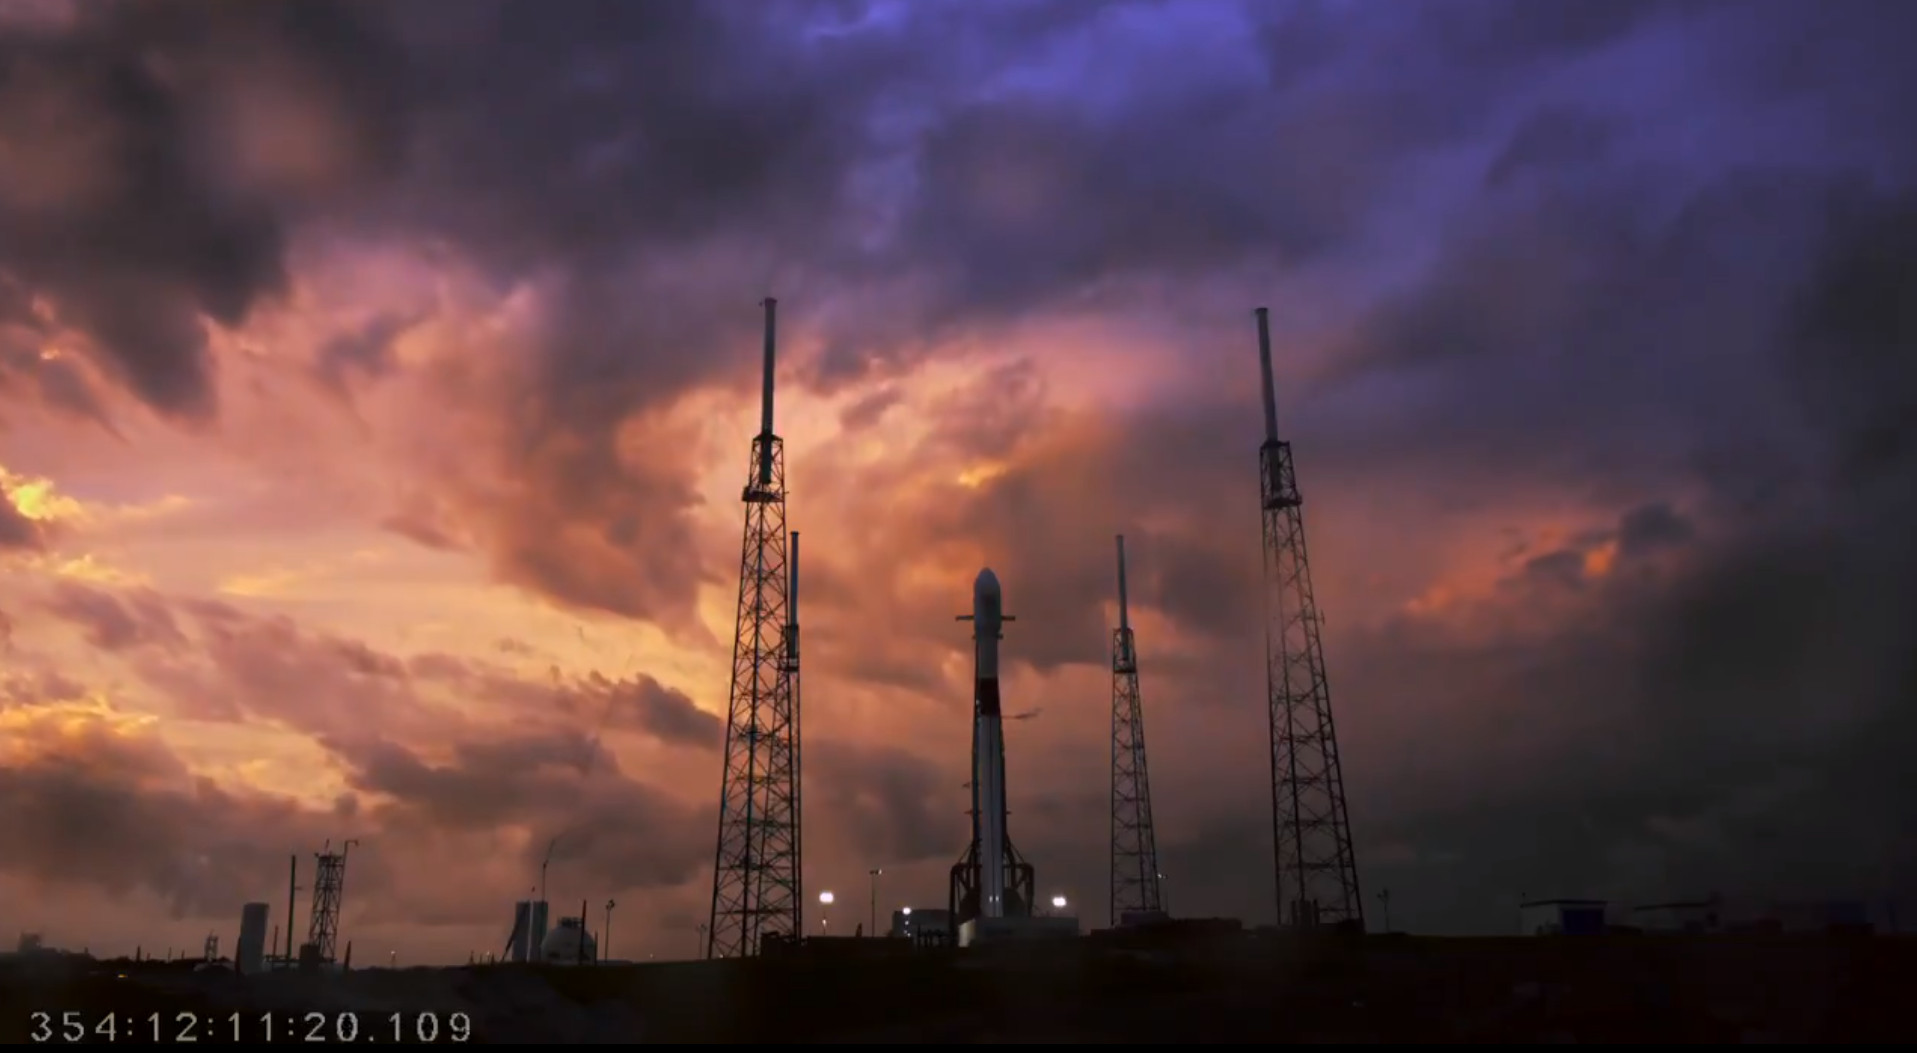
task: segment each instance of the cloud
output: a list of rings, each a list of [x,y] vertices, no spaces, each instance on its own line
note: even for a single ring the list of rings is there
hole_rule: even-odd
[[[1917,802],[1888,781],[1894,766],[1879,743],[1902,735],[1913,670],[1895,641],[1912,629],[1910,501],[1882,480],[1908,469],[1908,449],[1894,438],[1911,381],[1899,358],[1880,351],[1896,338],[1895,314],[1872,313],[1916,256],[1878,241],[1906,206],[1895,200],[1868,203],[1842,194],[1836,223],[1796,273],[1756,368],[1793,381],[1790,393],[1808,413],[1807,449],[1781,476],[1760,460],[1706,465],[1688,481],[1704,495],[1705,526],[1657,501],[1626,511],[1617,523],[1615,561],[1595,583],[1585,553],[1562,548],[1529,558],[1521,574],[1531,585],[1501,594],[1481,616],[1517,623],[1546,602],[1568,602],[1572,613],[1553,628],[1504,629],[1465,652],[1439,639],[1451,626],[1404,624],[1349,647],[1372,658],[1357,690],[1371,695],[1391,683],[1427,683],[1423,703],[1436,713],[1505,698],[1507,727],[1492,738],[1483,725],[1457,729],[1482,760],[1488,741],[1504,740],[1494,780],[1457,778],[1453,800],[1427,786],[1424,805],[1393,825],[1427,849],[1460,855],[1465,863],[1409,870],[1442,907],[1463,911],[1475,876],[1500,870],[1525,887],[1653,890],[1737,883],[1781,894],[1814,895],[1833,887],[1879,892],[1910,887],[1917,848],[1904,836]],[[1518,859],[1507,832],[1514,827],[1539,831],[1527,859]],[[1846,408],[1835,415],[1823,400],[1834,397]],[[1861,297],[1835,311],[1831,298]]]
[[[806,755],[820,793],[807,801],[807,819],[824,813],[835,817],[832,826],[850,831],[851,847],[860,858],[904,864],[955,857],[964,848],[964,817],[952,807],[957,801],[943,771],[906,750],[830,739],[807,744]]]
[[[44,547],[45,539],[41,525],[21,512],[14,502],[10,494],[0,495],[0,549],[23,550],[37,550]]]
[[[149,590],[139,590],[117,596],[110,592],[75,582],[65,582],[55,587],[46,604],[48,612],[81,626],[93,647],[114,653],[140,646],[176,647],[186,644],[186,639],[163,599]]]
[[[1249,486],[1258,433],[1247,306],[1273,304],[1282,424],[1298,455],[1361,861],[1407,924],[1497,928],[1518,891],[1678,894],[1720,884],[1856,894],[1912,885],[1911,808],[1885,744],[1907,738],[1911,573],[1913,156],[1899,124],[1913,85],[1887,4],[1612,3],[1569,14],[1506,1],[1422,7],[1236,3],[766,4],[752,16],[690,2],[540,8],[502,0],[465,6],[101,4],[73,23],[0,26],[0,161],[0,283],[0,383],[143,430],[140,451],[191,440],[207,489],[241,486],[206,467],[250,440],[218,434],[241,411],[267,419],[357,499],[326,508],[328,531],[376,524],[415,542],[394,588],[422,593],[461,573],[517,586],[526,606],[463,635],[529,646],[405,654],[370,641],[385,596],[277,609],[9,577],[8,609],[57,617],[18,632],[20,648],[70,648],[74,679],[97,660],[176,726],[261,727],[318,751],[309,801],[311,836],[363,823],[388,911],[480,915],[538,863],[553,835],[592,880],[660,886],[661,913],[694,913],[720,708],[736,568],[738,456],[753,430],[759,297],[782,298],[781,403],[797,528],[807,533],[806,678],[816,869],[882,856],[938,871],[962,829],[965,590],[983,563],[1007,583],[1009,679],[1047,714],[1020,727],[1020,839],[1048,874],[1097,888],[1104,796],[1080,785],[1102,767],[1113,533],[1127,535],[1166,862],[1180,909],[1269,911],[1257,511]],[[547,603],[632,635],[646,673],[609,676],[538,630]],[[471,851],[485,857],[470,900],[435,907],[405,873]],[[281,804],[191,787],[171,774],[167,801],[240,829]],[[351,394],[356,436],[295,416],[278,376]],[[109,458],[49,429],[23,448],[96,480]],[[23,522],[0,506],[0,542],[31,544]],[[318,537],[304,504],[272,529]]]
[[[683,691],[674,689],[643,673],[612,679],[595,670],[568,678],[555,666],[550,668],[550,684],[525,679],[490,663],[443,654],[427,654],[414,657],[407,666],[416,675],[441,679],[503,704],[528,709],[546,709],[598,731],[639,731],[667,745],[716,750],[723,743],[722,719],[699,708]]]
[[[15,28],[5,44],[32,75],[8,112],[21,128],[59,125],[8,198],[23,236],[4,269],[58,309],[60,323],[85,332],[137,394],[165,412],[205,417],[214,397],[201,317],[231,329],[287,290],[288,245],[307,228],[432,241],[460,250],[508,288],[536,288],[543,305],[529,336],[540,353],[480,388],[496,417],[483,451],[505,488],[455,486],[445,495],[478,523],[500,574],[575,605],[684,625],[697,589],[720,573],[687,553],[696,496],[684,462],[664,450],[684,440],[652,410],[750,360],[750,301],[773,281],[798,293],[797,326],[819,331],[830,351],[822,378],[850,376],[931,347],[923,333],[957,335],[1101,290],[1150,287],[1325,253],[1393,189],[1394,161],[1475,131],[1513,67],[1604,45],[1637,24],[1639,8],[1579,31],[1456,31],[1453,49],[1373,83],[1326,65],[1301,78],[1282,49],[1303,33],[1332,53],[1388,59],[1427,46],[1424,19],[1264,17],[1268,55],[1226,44],[1251,16],[1228,6],[1045,3],[974,19],[931,10],[899,23],[846,25],[833,5],[790,4],[750,22],[682,2],[552,13],[502,1],[449,18],[351,3],[323,3],[297,16],[200,4],[165,13],[137,3],[107,5],[66,34]],[[1091,53],[1163,72],[1163,18],[1219,59],[1140,79],[1104,80],[1080,97],[1049,91],[1050,62],[1078,71]],[[336,387],[349,360],[368,378],[384,369],[395,315],[344,332],[320,350],[316,369]],[[94,259],[82,229],[205,247],[198,253]],[[422,497],[393,526],[437,548],[462,535]],[[853,312],[828,308],[878,280],[902,292]],[[100,176],[106,158],[151,157],[144,181]],[[1004,57],[981,71],[957,43]]]
[[[281,728],[317,746],[342,779],[343,792],[326,801],[247,794],[196,771],[157,735],[158,722],[112,710],[78,712],[59,700],[83,695],[81,683],[51,674],[7,682],[22,734],[5,772],[8,792],[39,795],[24,829],[50,843],[40,851],[15,844],[10,869],[30,877],[145,889],[174,898],[181,911],[225,910],[234,897],[268,887],[286,851],[352,835],[366,844],[355,888],[393,901],[370,909],[375,920],[425,892],[405,874],[409,862],[497,840],[502,830],[522,832],[518,864],[563,831],[572,870],[610,889],[681,885],[707,857],[711,826],[706,810],[623,773],[579,711],[605,701],[613,727],[639,726],[672,746],[687,741],[707,753],[718,722],[650,678],[615,682],[594,674],[581,680],[575,709],[521,705],[550,695],[527,688],[514,697],[516,720],[495,723],[462,716],[414,682],[414,671],[435,672],[431,658],[405,661],[349,639],[308,631],[287,619],[254,616],[222,603],[169,599],[145,589],[122,595],[65,585],[52,610],[83,628],[94,646],[120,656],[145,685],[169,700],[169,719]],[[108,874],[109,846],[89,856],[51,833],[83,813],[134,856],[166,857],[150,875],[131,867]],[[442,921],[468,922],[497,912],[476,889],[434,909]],[[187,836],[181,827],[201,813],[211,824]],[[489,869],[496,899],[508,895],[496,882],[519,880]],[[165,823],[141,817],[171,810]]]
[[[8,764],[0,769],[0,797],[13,817],[3,834],[8,871],[53,886],[74,881],[122,894],[142,888],[158,895],[177,913],[202,916],[226,910],[258,889],[270,887],[283,861],[281,837],[299,845],[302,832],[313,833],[319,824],[292,802],[255,795],[236,795],[195,777],[141,724],[115,712],[52,708],[11,711],[4,716],[11,745]]]

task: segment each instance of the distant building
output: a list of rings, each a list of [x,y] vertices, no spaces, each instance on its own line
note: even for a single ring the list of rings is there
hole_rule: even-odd
[[[537,960],[547,938],[548,904],[544,901],[518,901],[515,905],[513,926],[508,942],[508,956],[511,961],[522,963]]]
[[[1582,935],[1602,933],[1607,930],[1608,901],[1592,899],[1547,899],[1520,903],[1521,935]]]
[[[945,909],[922,909],[907,907],[893,913],[890,937],[911,940],[915,945],[934,946],[950,945],[953,941],[953,929],[950,912]]]
[[[242,974],[257,974],[264,971],[265,945],[270,908],[264,901],[243,904],[239,935],[235,955],[235,966]]]
[[[547,934],[541,945],[540,961],[547,964],[588,964],[596,961],[597,948],[595,938],[585,929],[581,919],[573,917],[561,917],[556,928]]]

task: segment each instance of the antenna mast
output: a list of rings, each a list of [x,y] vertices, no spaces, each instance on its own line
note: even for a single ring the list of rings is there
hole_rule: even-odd
[[[1118,597],[1118,626],[1112,636],[1112,700],[1110,922],[1115,927],[1129,916],[1163,914],[1161,878],[1157,856],[1134,636],[1129,620],[1124,538],[1117,536]]]
[[[1266,643],[1274,821],[1275,883],[1279,925],[1306,929],[1348,921],[1363,925],[1363,910],[1336,741],[1316,603],[1309,570],[1301,505],[1289,442],[1279,439],[1267,308],[1256,308],[1265,430],[1260,452],[1260,479],[1266,595]]]
[[[791,606],[797,583],[788,565],[783,442],[773,431],[776,315],[776,299],[765,299],[761,432],[753,440],[747,482],[742,495],[745,508],[739,595],[712,900],[705,952],[709,959],[757,954],[765,937],[797,938],[803,931],[801,918],[798,787],[797,626]]]

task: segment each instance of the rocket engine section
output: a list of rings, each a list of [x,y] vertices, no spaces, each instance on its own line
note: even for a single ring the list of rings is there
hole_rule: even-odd
[[[1035,883],[1034,868],[1020,857],[1009,836],[1004,746],[998,656],[1003,623],[1014,619],[1003,614],[1002,591],[995,573],[983,568],[974,583],[973,612],[958,619],[973,622],[975,659],[971,844],[951,872],[949,909],[955,926],[977,918],[1030,917]]]

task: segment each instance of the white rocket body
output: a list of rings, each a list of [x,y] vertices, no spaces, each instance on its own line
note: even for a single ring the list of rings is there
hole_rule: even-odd
[[[995,918],[1004,916],[1006,884],[1006,791],[999,682],[998,647],[1002,634],[1002,592],[996,575],[989,568],[981,571],[974,585],[973,625],[975,636],[975,671],[974,786],[980,874],[980,915]]]

